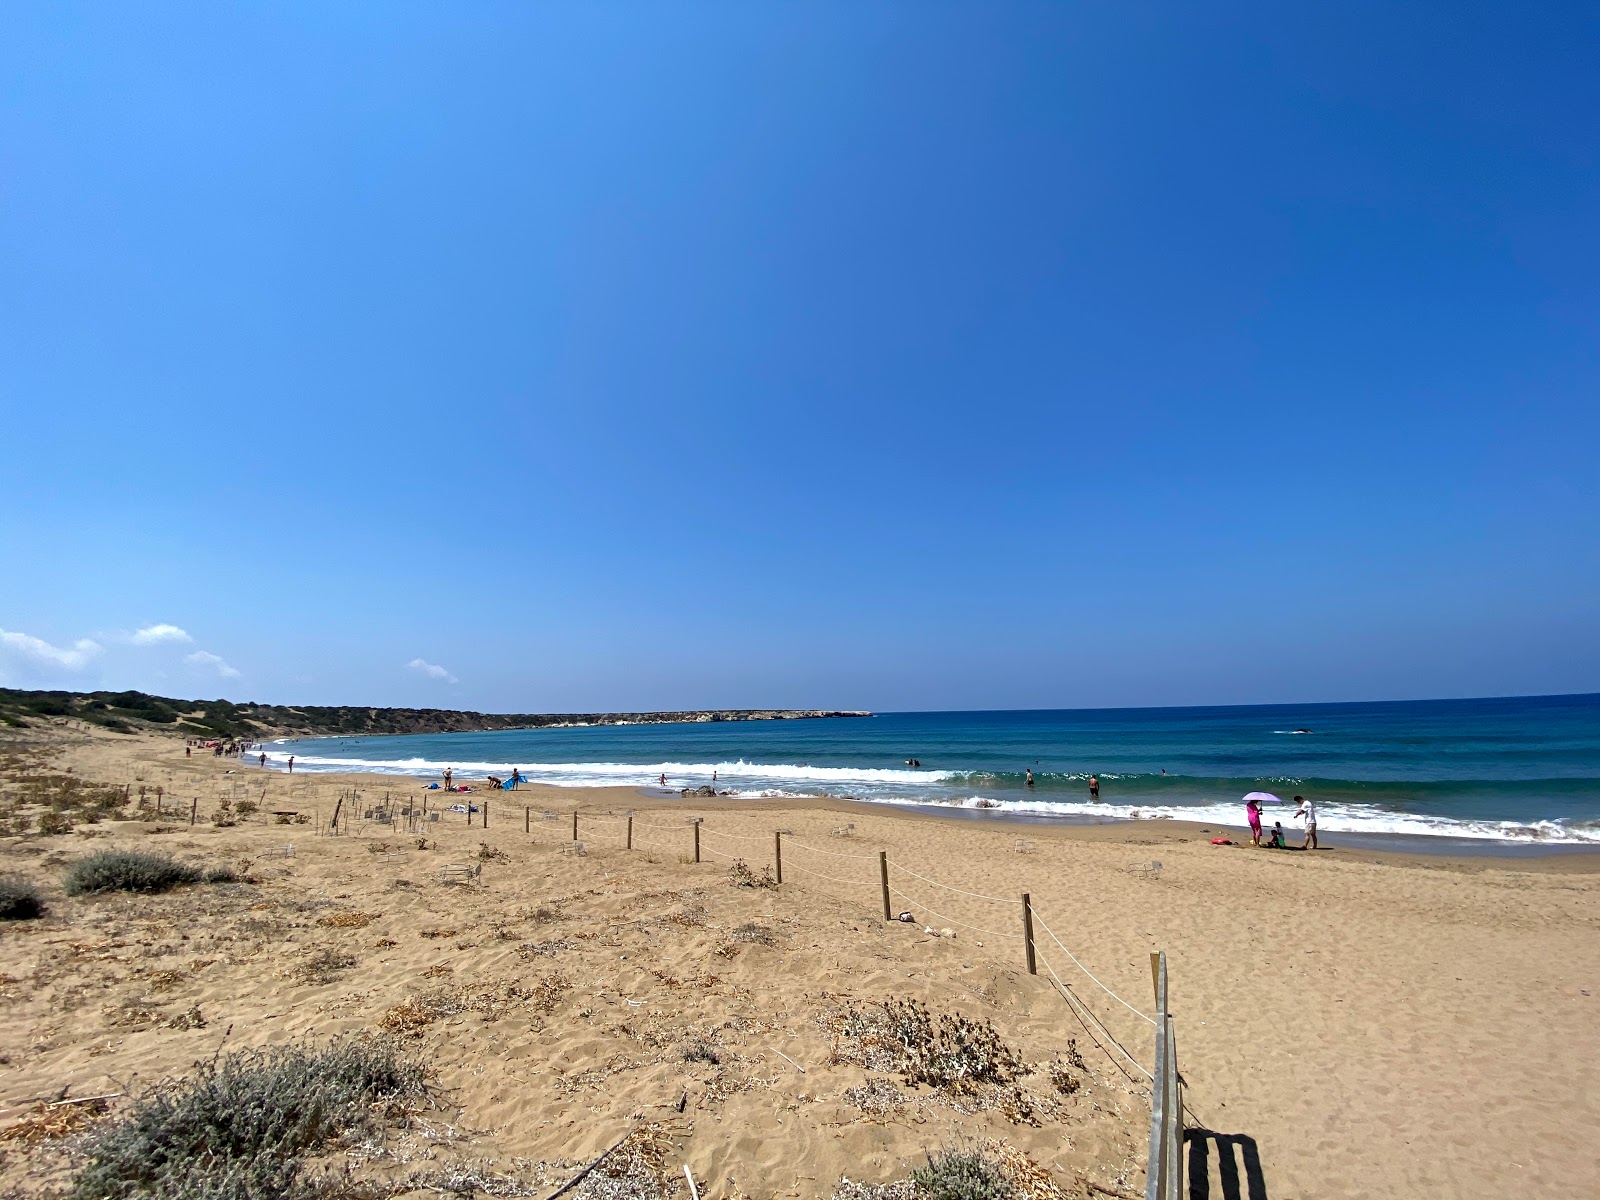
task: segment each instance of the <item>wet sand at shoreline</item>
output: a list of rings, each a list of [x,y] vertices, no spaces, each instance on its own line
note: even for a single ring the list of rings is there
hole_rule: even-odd
[[[872,988],[962,999],[979,995],[1002,1030],[1014,1025],[1033,1059],[1072,1036],[1088,1059],[1105,1111],[1070,1127],[1006,1128],[1065,1185],[1076,1174],[1142,1192],[1143,1108],[1114,1046],[1102,1049],[1048,985],[1024,972],[1017,897],[1028,891],[1044,925],[1111,990],[1144,1013],[1152,1009],[1148,953],[1166,950],[1191,1122],[1255,1145],[1266,1194],[1275,1198],[1588,1193],[1600,1187],[1588,1131],[1600,1117],[1600,1095],[1590,1082],[1600,1004],[1600,854],[1458,857],[1339,846],[1311,854],[1209,845],[1223,828],[1166,821],[1091,825],[1001,821],[828,800],[650,799],[634,788],[564,789],[525,786],[516,793],[471,793],[491,806],[488,831],[452,813],[430,828],[450,862],[484,841],[509,853],[519,868],[497,885],[526,908],[552,889],[579,896],[583,879],[608,891],[594,903],[641,916],[683,900],[644,902],[649,890],[706,891],[715,924],[720,906],[754,900],[795,949],[741,986],[771,995],[780,1011],[815,1007],[817,993],[870,979]],[[419,799],[419,780],[405,777],[271,774],[207,756],[187,760],[173,741],[92,736],[63,743],[60,758],[87,778],[124,783],[137,774],[207,808],[236,781],[267,790],[268,807],[307,806],[325,822],[340,789],[360,788],[362,812],[384,793]],[[296,841],[305,856],[275,888],[346,894],[358,905],[380,874],[362,839],[405,840],[359,820],[351,838],[317,838],[309,826],[196,827],[153,839],[128,822],[114,840],[210,845]],[[829,1195],[836,1176],[864,1153],[846,1128],[827,1139],[796,1114],[845,1087],[837,1069],[791,1094],[794,1143],[738,1183],[750,1195]],[[288,997],[287,992],[233,997],[223,988],[205,998],[213,1024],[259,1025],[260,1006],[327,1007],[337,1018],[297,1016],[281,1033],[371,1026],[373,1006]],[[1093,984],[1041,930],[1043,955],[1137,1061],[1149,1066],[1149,1026]],[[718,1109],[720,1136],[698,1127],[690,1142],[725,1174],[754,1148],[734,1141],[737,1122],[768,1122],[789,1109],[762,1107],[783,1089],[764,1083]],[[652,934],[651,949],[677,979],[729,972],[703,931],[668,923]],[[783,889],[748,895],[726,886],[731,859],[768,866],[776,829],[786,829]],[[948,1128],[935,1121],[882,1138],[869,1178],[885,1179]],[[613,1126],[569,1102],[558,1119],[578,1145],[604,1144]],[[916,925],[883,924],[876,853],[888,851],[894,908],[915,913]],[[429,951],[412,935],[384,958],[395,972],[416,974]],[[575,1073],[606,1048],[578,1037],[553,1048]],[[37,1088],[61,1063],[18,1056],[9,1069]],[[575,807],[587,858],[560,856]],[[176,1069],[195,1055],[150,1046],[147,1061]],[[628,809],[636,810],[636,852],[621,848]],[[702,864],[693,864],[693,817],[702,817]],[[1218,1142],[1205,1138],[1203,1148],[1216,1189]],[[62,837],[34,841],[74,853],[86,844]],[[510,1152],[543,1156],[551,1144],[534,1139]],[[471,1055],[442,1048],[443,1061],[467,1070]],[[802,1160],[811,1184],[777,1177]],[[86,1082],[95,1064],[80,1057],[71,1069]],[[652,1004],[682,992],[655,983]],[[955,939],[927,937],[925,926],[954,929]],[[22,1093],[6,1086],[7,1113]]]

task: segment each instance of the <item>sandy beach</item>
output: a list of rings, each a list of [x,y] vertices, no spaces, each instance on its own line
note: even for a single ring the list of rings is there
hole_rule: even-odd
[[[172,739],[55,731],[48,745],[0,742],[0,749],[97,782],[164,788],[181,821],[110,820],[66,834],[0,840],[0,869],[43,884],[49,915],[0,927],[7,1021],[0,1035],[0,1127],[44,1100],[130,1091],[228,1047],[387,1029],[431,1064],[449,1105],[360,1169],[406,1190],[449,1161],[485,1164],[556,1187],[638,1124],[656,1127],[675,1172],[688,1163],[707,1197],[832,1196],[843,1177],[872,1184],[902,1178],[932,1149],[964,1139],[1000,1139],[1040,1165],[1067,1195],[1142,1194],[1151,1046],[1150,952],[1166,950],[1191,1127],[1190,1158],[1216,1195],[1294,1197],[1581,1195],[1600,1189],[1590,1131],[1600,1116],[1593,1076],[1600,997],[1600,854],[1506,860],[1330,848],[1312,855],[1210,845],[1221,829],[1160,822],[1077,827],[947,819],[835,801],[650,799],[634,789],[529,788],[490,795],[488,829],[450,812],[415,835],[362,817],[384,798],[421,801],[416,779],[321,774],[291,778],[184,751]],[[897,996],[986,1021],[1033,1067],[1011,1090],[955,1099],[870,1067],[840,1027],[841,1012]],[[254,883],[164,896],[64,897],[56,880],[69,860],[103,846],[158,848],[188,859],[245,865]],[[0,1185],[33,1193],[66,1180],[66,1152],[7,1141]],[[1029,892],[1039,917],[1040,975],[1025,972],[1019,896]],[[737,886],[736,859],[759,880],[785,830],[782,886]],[[235,826],[210,824],[220,800],[247,794],[263,811]],[[888,854],[893,908],[916,916],[911,924],[883,922],[877,854]],[[321,836],[339,795],[359,791],[349,835]],[[1049,977],[1052,970],[1103,1027],[1082,1018]],[[307,813],[313,824],[273,824],[271,809]],[[312,960],[329,950],[354,962],[320,971]],[[585,854],[570,853],[573,811]],[[446,866],[479,872],[456,884]]]

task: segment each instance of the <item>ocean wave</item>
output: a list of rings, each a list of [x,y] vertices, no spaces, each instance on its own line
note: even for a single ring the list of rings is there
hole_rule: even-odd
[[[448,769],[463,779],[506,774],[515,766],[528,782],[559,782],[581,779],[598,784],[653,780],[664,774],[677,781],[717,777],[771,779],[840,784],[893,784],[926,785],[943,783],[959,773],[949,771],[812,766],[805,764],[756,764],[741,760],[715,763],[688,763],[669,761],[641,764],[602,762],[566,763],[511,763],[421,759],[379,760],[312,755],[294,755],[296,768],[362,772],[367,771],[433,776]],[[290,754],[284,750],[266,749],[269,765],[286,765]]]

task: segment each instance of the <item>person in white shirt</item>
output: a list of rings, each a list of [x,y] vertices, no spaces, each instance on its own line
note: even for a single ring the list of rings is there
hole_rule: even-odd
[[[1301,849],[1313,850],[1317,848],[1317,828],[1316,813],[1314,802],[1297,795],[1293,800],[1300,806],[1295,814],[1296,819],[1305,818],[1305,840]]]

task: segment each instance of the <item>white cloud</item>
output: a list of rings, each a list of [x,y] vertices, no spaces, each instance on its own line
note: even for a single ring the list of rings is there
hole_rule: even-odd
[[[132,635],[131,641],[138,645],[152,645],[166,642],[189,643],[193,640],[190,634],[181,628],[171,624],[161,623],[140,629]]]
[[[74,671],[83,670],[102,650],[101,645],[89,639],[80,639],[70,648],[57,647],[41,639],[22,633],[0,629],[0,652],[9,658],[22,660],[25,665],[63,668]]]
[[[240,676],[240,672],[227,663],[223,658],[210,652],[199,650],[185,656],[184,662],[200,668],[213,669],[220,678],[236,678]]]
[[[432,678],[442,680],[452,684],[459,683],[458,679],[445,667],[430,663],[420,657],[412,660],[406,664],[408,668],[418,671]]]

